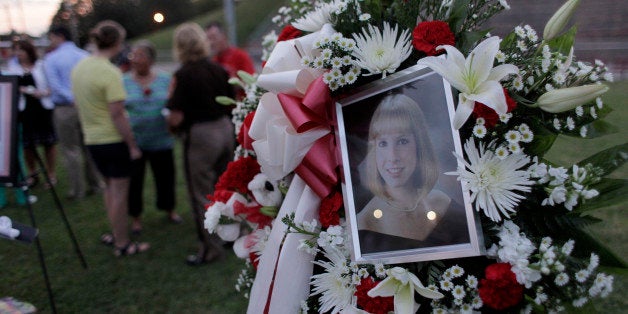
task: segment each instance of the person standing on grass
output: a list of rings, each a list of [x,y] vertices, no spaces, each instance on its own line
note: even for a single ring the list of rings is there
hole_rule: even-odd
[[[110,20],[99,22],[90,33],[90,38],[97,48],[93,55],[80,61],[72,71],[71,80],[81,123],[85,137],[84,141],[105,181],[104,200],[108,218],[112,228],[112,235],[106,234],[100,239],[114,245],[115,256],[132,255],[145,251],[151,246],[147,243],[139,243],[130,241],[127,219],[128,213],[128,195],[132,161],[141,158],[142,153],[135,141],[124,107],[124,103],[126,96],[121,71],[108,60],[121,50],[126,33],[122,25]]]
[[[69,183],[68,199],[79,199],[92,192],[96,192],[102,188],[102,181],[92,160],[83,143],[83,137],[71,87],[70,74],[75,65],[90,54],[79,48],[72,41],[70,32],[65,26],[52,26],[48,33],[51,51],[44,57],[44,70],[49,83],[50,97],[55,106],[54,113],[54,122],[64,165],[67,171]]]
[[[188,256],[186,262],[192,266],[203,264],[221,258],[225,254],[220,239],[214,234],[210,235],[204,227],[205,212],[209,201],[206,196],[212,194],[219,175],[226,169],[226,165],[233,159],[233,152],[235,145],[234,127],[229,118],[227,108],[217,103],[215,99],[218,96],[234,97],[233,87],[228,83],[229,76],[221,66],[209,61],[209,46],[202,28],[194,23],[184,23],[175,29],[174,40],[174,56],[182,65],[174,74],[171,95],[167,106],[170,110],[167,120],[170,128],[181,134],[184,144],[184,169],[189,196],[200,244],[197,254]]]
[[[205,26],[205,33],[210,45],[210,51],[213,61],[221,65],[228,73],[230,77],[237,77],[237,72],[241,70],[251,74],[255,74],[255,68],[250,56],[247,52],[230,44],[226,34],[221,24],[217,22],[211,22]]]
[[[175,205],[175,173],[173,152],[174,138],[169,131],[162,112],[168,99],[168,88],[172,77],[168,73],[155,71],[152,67],[156,57],[156,50],[150,41],[139,41],[132,47],[128,57],[130,64],[130,71],[124,74],[124,85],[127,95],[125,105],[133,132],[138,145],[142,152],[142,158],[133,161],[129,198],[129,214],[133,219],[131,229],[133,233],[138,234],[142,231],[141,216],[143,209],[143,192],[146,163],[150,164],[155,183],[156,195],[156,207],[166,212],[169,221],[173,223],[181,223],[183,219],[174,211]]]
[[[54,104],[50,98],[50,91],[43,67],[43,62],[38,59],[36,49],[31,40],[19,40],[13,43],[13,49],[18,59],[17,63],[8,68],[8,72],[18,76],[18,82],[20,94],[18,108],[19,106],[18,120],[22,128],[22,142],[26,164],[30,173],[27,179],[29,186],[35,186],[39,180],[38,167],[36,163],[36,150],[39,145],[44,147],[47,177],[50,182],[46,182],[45,187],[50,188],[49,184],[56,185],[56,149],[57,137],[53,123],[53,114]]]

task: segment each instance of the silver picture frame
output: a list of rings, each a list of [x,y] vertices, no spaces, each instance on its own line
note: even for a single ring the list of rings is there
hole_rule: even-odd
[[[435,72],[422,66],[414,66],[353,90],[350,95],[340,98],[336,103],[337,122],[338,126],[337,138],[341,159],[342,186],[351,250],[352,260],[359,263],[377,263],[392,264],[478,256],[484,253],[482,232],[479,220],[472,208],[469,193],[463,182],[457,181],[457,176],[444,174],[464,165],[453,154],[463,155],[459,132],[451,126],[455,108],[452,90],[448,82]],[[416,140],[413,166],[402,166],[387,171],[383,161],[381,172],[379,163],[384,157],[375,157],[376,147],[383,147],[389,143],[379,138],[373,139],[376,129],[395,129],[395,125],[403,122],[374,122],[374,116],[383,117],[382,113],[376,112],[383,103],[400,102],[399,99],[411,99],[421,110],[424,123],[404,123],[408,125],[426,124],[423,128],[412,126],[413,134],[427,134],[428,140]],[[420,184],[416,194],[416,205],[405,208],[395,206],[395,200],[382,190],[388,191],[388,184],[381,174],[399,176],[398,169],[413,169],[412,176],[421,177],[412,181],[430,183]],[[430,157],[421,151],[432,152]],[[422,172],[435,174],[422,176]],[[369,147],[369,136],[372,140]],[[382,185],[386,188],[376,188]]]

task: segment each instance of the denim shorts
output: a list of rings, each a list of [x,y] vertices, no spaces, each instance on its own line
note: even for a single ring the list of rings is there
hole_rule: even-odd
[[[92,145],[86,145],[96,166],[104,178],[119,178],[130,177],[131,173],[131,161],[128,147],[125,143],[121,142],[119,143]]]

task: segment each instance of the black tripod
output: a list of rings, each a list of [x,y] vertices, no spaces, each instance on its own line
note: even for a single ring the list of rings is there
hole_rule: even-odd
[[[42,173],[49,187],[56,206],[60,213],[76,252],[84,269],[88,268],[87,264],[66,215],[65,211],[47,171],[45,166],[36,148],[34,151],[35,158],[40,169],[32,175],[37,177],[38,173]],[[43,252],[38,236],[34,236],[34,241],[36,245],[40,263],[44,277],[53,314],[56,313],[56,308],[54,298],[49,279]],[[36,222],[31,203],[30,193],[25,174],[21,166],[18,174],[19,178],[18,182],[24,192],[27,201],[26,202],[32,226],[32,228],[37,228]]]

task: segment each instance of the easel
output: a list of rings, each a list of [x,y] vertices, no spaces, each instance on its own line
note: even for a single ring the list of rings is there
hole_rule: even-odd
[[[10,187],[18,187],[24,192],[26,203],[32,226],[28,226],[18,223],[12,223],[12,228],[17,229],[21,232],[14,240],[26,243],[35,242],[48,294],[52,312],[57,313],[43,252],[32,206],[30,193],[24,168],[19,164],[17,151],[19,152],[17,131],[18,89],[18,76],[0,75],[0,120],[2,128],[0,132],[0,160],[4,163],[0,163],[0,183]],[[43,174],[53,196],[56,206],[60,212],[65,225],[83,267],[87,270],[87,264],[72,230],[62,205],[46,170],[44,164],[36,149],[34,153],[39,169],[34,175]],[[0,238],[12,239],[9,237],[0,236]]]

